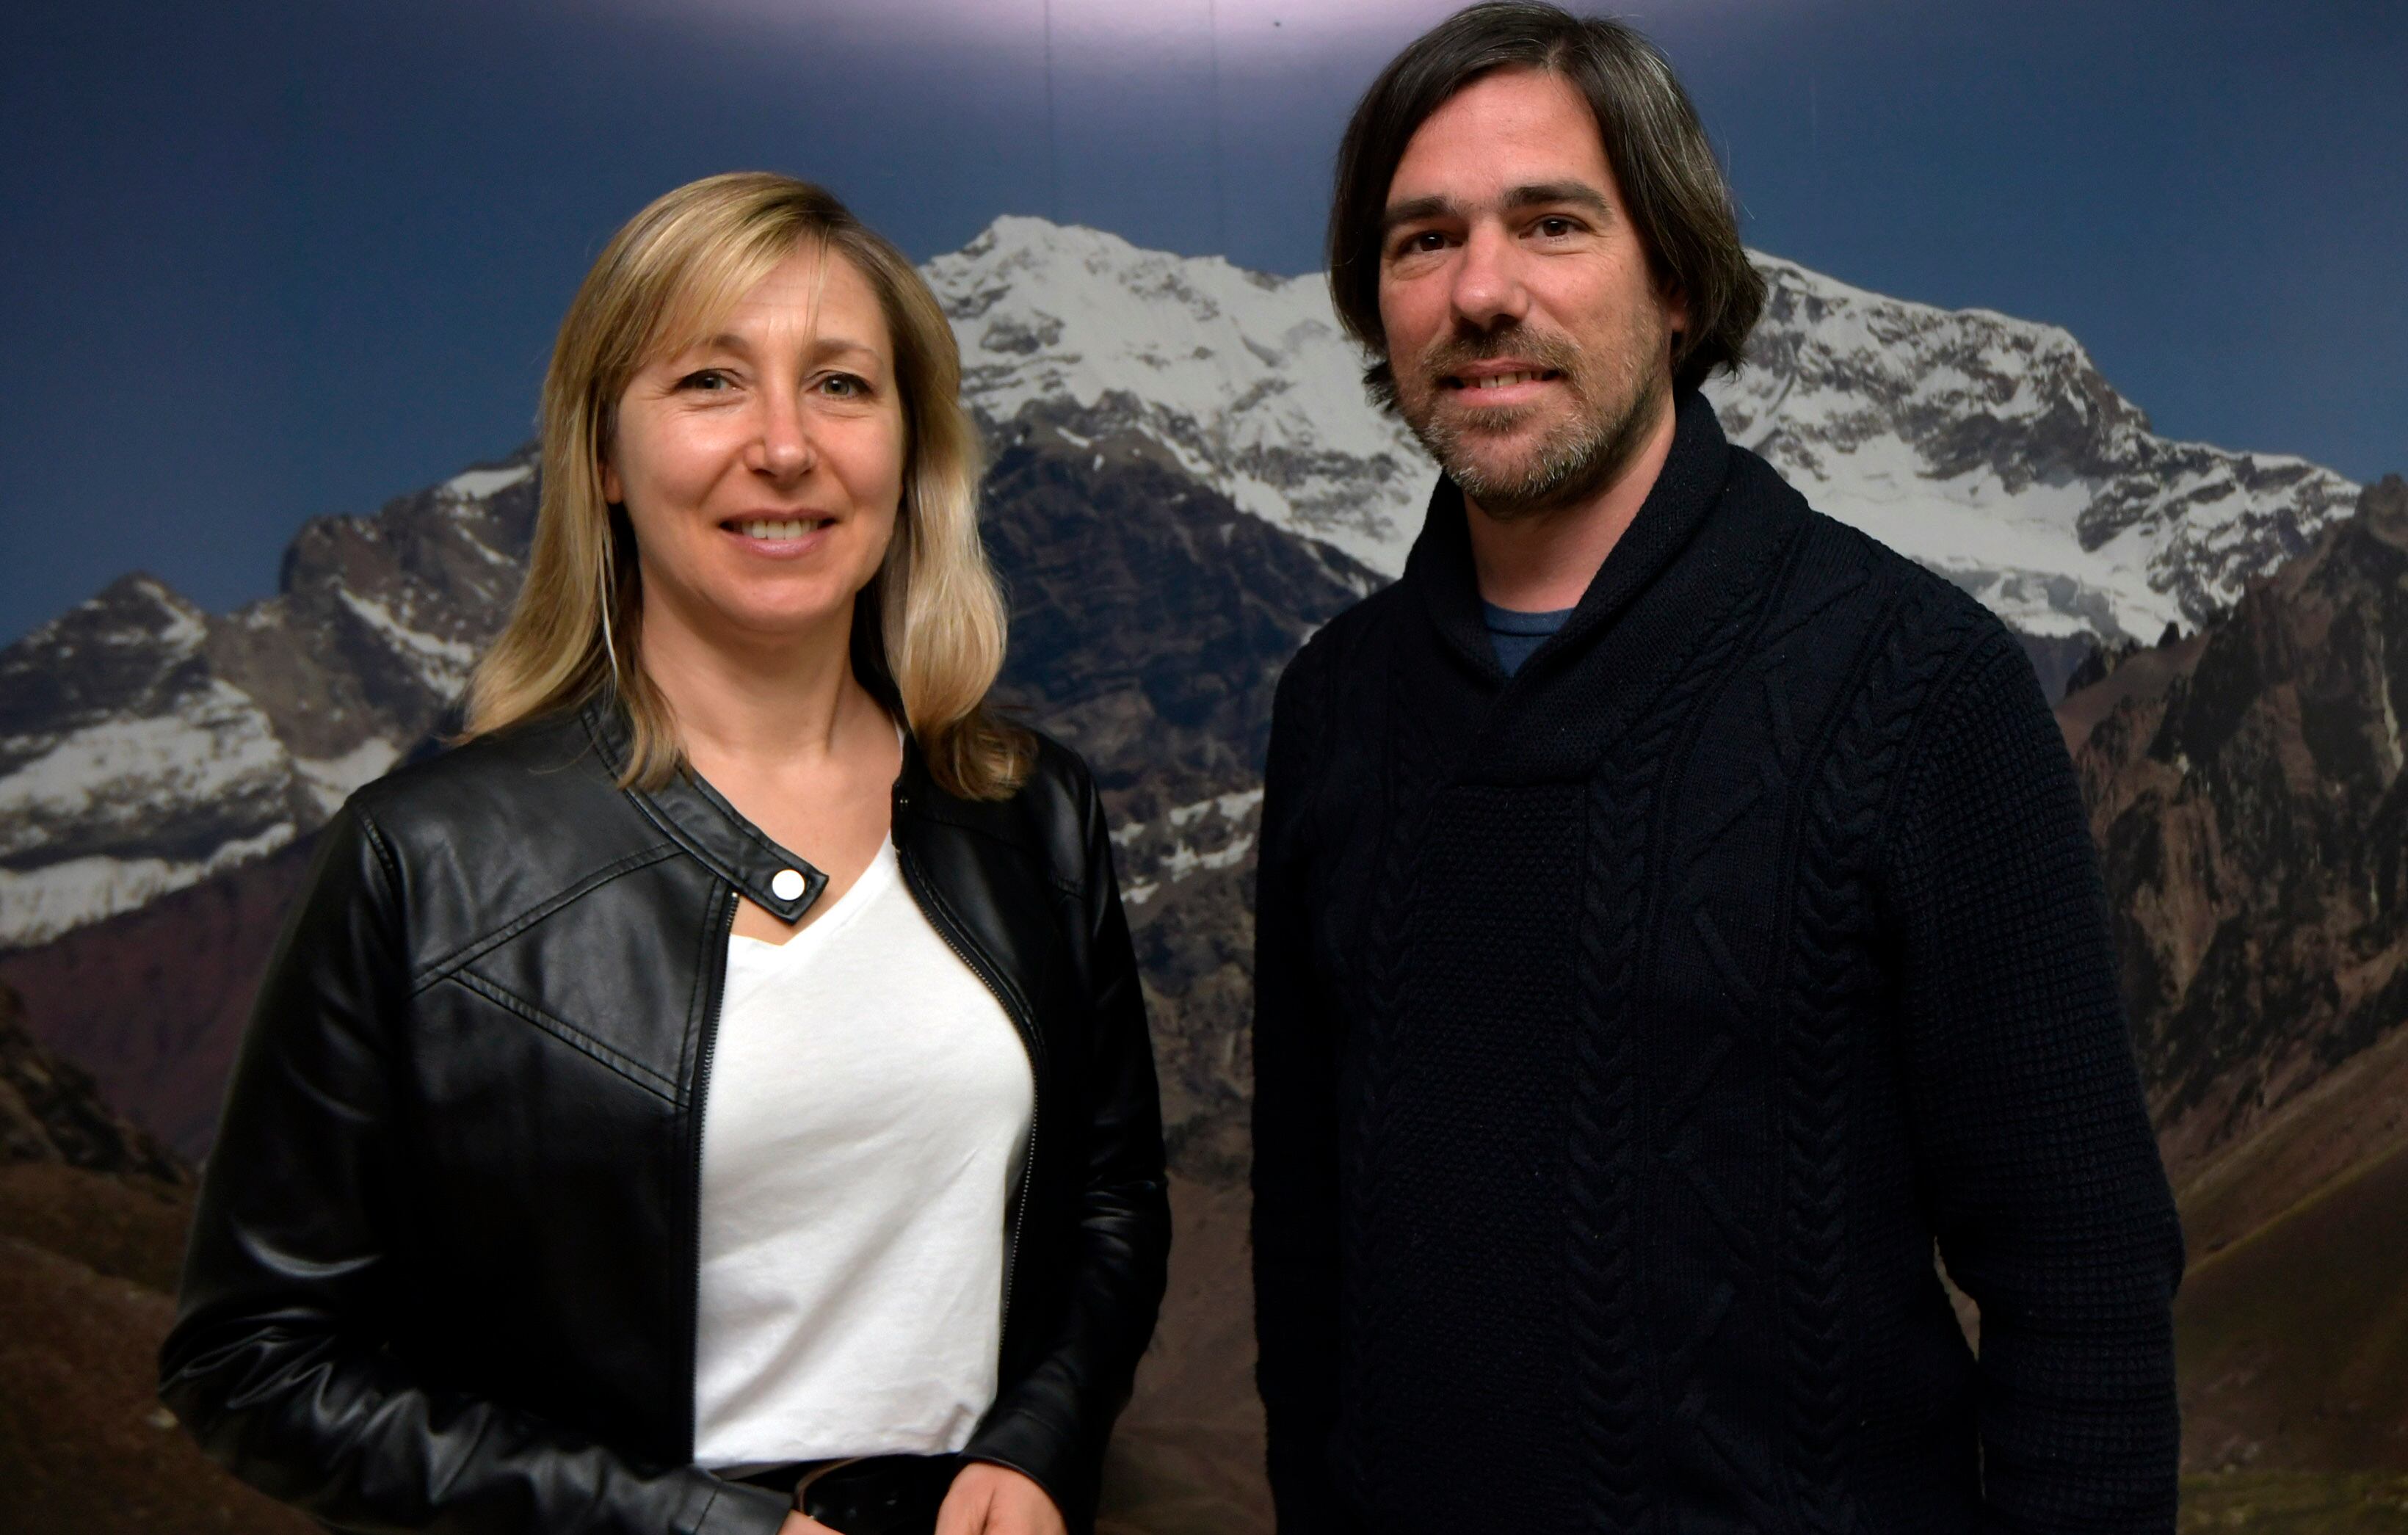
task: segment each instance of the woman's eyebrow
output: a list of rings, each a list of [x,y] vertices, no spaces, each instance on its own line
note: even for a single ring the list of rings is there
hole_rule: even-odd
[[[831,334],[823,332],[814,337],[812,350],[819,352],[855,351],[876,354],[878,349],[869,342],[838,334]]]

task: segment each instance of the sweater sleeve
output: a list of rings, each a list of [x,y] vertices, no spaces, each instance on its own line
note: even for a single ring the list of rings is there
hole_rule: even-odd
[[[1885,906],[1902,944],[1905,1054],[1919,1165],[1947,1270],[1981,1308],[1980,1402],[1986,1531],[2173,1530],[2179,1433],[2170,1310],[2184,1259],[2175,1211],[2149,1124],[2120,997],[2102,883],[2068,753],[2021,646],[1995,626],[1975,642],[1929,705],[1904,766],[1885,845]]]
[[[1312,1535],[1347,1528],[1338,1506],[1328,1458],[1339,1405],[1340,1273],[1336,1017],[1328,995],[1314,972],[1307,811],[1318,753],[1314,738],[1326,711],[1313,677],[1322,656],[1310,647],[1289,665],[1277,690],[1267,768],[1257,883],[1253,1057],[1254,1071],[1252,1225],[1259,1387],[1266,1413],[1268,1476],[1281,1535]]]

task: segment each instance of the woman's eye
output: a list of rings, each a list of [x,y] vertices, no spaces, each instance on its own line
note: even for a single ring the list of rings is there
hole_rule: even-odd
[[[824,390],[839,398],[855,398],[867,392],[867,382],[856,376],[846,374],[830,375],[822,384]]]
[[[702,369],[685,376],[679,380],[677,386],[681,390],[695,390],[708,392],[716,392],[728,387],[731,381],[725,374],[716,369]]]

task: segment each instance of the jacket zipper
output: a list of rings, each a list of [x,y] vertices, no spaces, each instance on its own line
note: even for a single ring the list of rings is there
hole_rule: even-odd
[[[691,1142],[692,1195],[689,1222],[690,1328],[685,1414],[688,1422],[687,1455],[690,1459],[698,1426],[695,1418],[693,1382],[699,1366],[699,1297],[703,1163],[703,1119],[721,1013],[724,1007],[727,947],[741,903],[740,892],[731,885],[724,893],[725,912],[715,951],[705,955],[705,963],[712,968],[714,980],[702,1026],[693,1089]]]
[[[1032,1091],[1030,1126],[1005,1255],[1001,1301],[1003,1333],[1008,1337],[1020,1238],[1033,1185],[1043,1097],[1042,1046],[1032,1023],[1000,982],[992,966],[953,929],[941,908],[923,892],[924,880],[911,852],[899,840],[896,852],[907,887],[931,925],[955,955],[977,975],[994,996],[1017,1032],[1030,1061]],[[909,806],[908,796],[897,795],[897,810]]]

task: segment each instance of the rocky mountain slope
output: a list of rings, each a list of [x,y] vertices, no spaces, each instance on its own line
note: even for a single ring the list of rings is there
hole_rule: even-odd
[[[987,477],[988,542],[1012,601],[1012,642],[1000,694],[1021,714],[1076,746],[1093,763],[1110,808],[1133,922],[1156,962],[1149,967],[1171,1133],[1226,1175],[1237,1166],[1244,1062],[1233,1054],[1250,945],[1242,887],[1259,796],[1255,779],[1278,671],[1312,628],[1375,585],[1379,578],[1331,548],[1300,539],[1245,513],[1182,472],[1147,440],[1133,437],[1072,443],[1042,428],[1010,428]],[[93,1065],[108,1094],[193,1156],[204,1154],[256,977],[307,861],[299,840],[193,885],[0,958],[0,973],[31,997],[47,1037]],[[417,498],[379,514],[398,521],[429,511],[452,525],[452,504]],[[424,731],[437,704],[422,690],[412,733]]]
[[[393,502],[373,515],[313,521],[289,549],[279,594],[226,615],[205,614],[151,578],[133,575],[0,653],[0,950],[36,944],[261,857],[304,835],[424,731],[501,619],[523,559],[536,502],[532,462],[524,452]],[[2096,639],[2151,638],[2171,620],[2190,627],[2234,598],[2243,579],[2303,547],[2354,488],[2312,465],[2155,438],[2066,333],[1977,311],[1949,312],[1870,294],[1771,258],[1760,258],[1774,294],[1749,370],[1715,390],[1732,437],[1773,457],[1815,501],[1972,588],[2028,635],[2056,677]],[[1186,491],[1213,494],[1294,542],[1351,589],[1396,574],[1418,524],[1431,469],[1400,423],[1369,407],[1318,277],[1266,278],[1218,260],[1144,251],[1097,231],[1009,217],[926,268],[965,348],[966,395],[999,452],[1025,442],[1092,466],[1144,462]],[[1222,768],[1251,762],[1247,742],[1231,736]],[[1211,798],[1249,787],[1215,768]],[[1042,627],[1047,607],[1028,604],[1021,622]]]
[[[191,1186],[190,1167],[100,1097],[89,1073],[43,1046],[27,1028],[23,999],[13,988],[0,983],[0,1166],[55,1165],[101,1173],[132,1175],[175,1188]]]
[[[533,469],[523,461],[467,472],[362,517],[325,517],[308,524],[286,552],[278,594],[223,615],[206,614],[150,577],[132,574],[0,653],[0,949],[33,944],[263,856],[316,829],[350,791],[386,769],[460,689],[478,649],[497,628],[520,580],[535,509]]]
[[[2296,458],[2168,440],[2151,433],[2145,414],[2115,392],[2069,332],[1982,310],[1946,310],[1868,293],[1787,262],[1757,255],[1770,288],[1766,317],[1750,341],[1748,368],[1710,387],[1731,439],[1762,453],[1816,506],[1960,583],[2028,637],[2155,641],[2170,622],[2188,631],[2232,606],[2247,581],[2304,551],[2320,528],[2347,512],[2358,488],[2340,475]]]
[[[2179,1180],[2408,1018],[2408,797],[2400,717],[2408,708],[2408,487],[2395,478],[2366,492],[2355,515],[2327,529],[2310,553],[2247,591],[2230,616],[2145,690],[2128,690],[2089,729],[2078,753],[2116,916],[2128,1005],[2167,1149]]]
[[[2408,1257],[2408,782],[2399,717],[2408,706],[2408,484],[2395,478],[2366,491],[2353,516],[2328,528],[2305,556],[2249,588],[2229,618],[2189,642],[2135,655],[2062,708],[2102,853],[2134,1034],[2192,1257],[2176,1312],[2187,1469],[2225,1473],[2256,1467],[2326,1473],[2408,1470],[2408,1376],[2401,1269]]]
[[[2066,331],[1981,310],[1951,311],[1868,293],[1775,257],[1756,255],[1771,292],[1744,371],[1709,386],[1733,440],[1765,453],[1819,507],[1960,581],[2028,636],[2154,640],[2170,621],[2190,629],[2236,600],[2245,580],[2297,553],[2356,494],[2346,479],[2298,459],[2159,438]],[[1398,422],[1364,402],[1356,355],[1337,328],[1319,276],[1270,279],[1213,258],[1186,259],[1139,250],[1106,233],[1009,217],[926,268],[965,348],[966,395],[991,423],[1039,416],[1087,436],[1116,429],[1144,434],[1246,510],[1334,544],[1382,573],[1398,572],[1426,496],[1428,462]]]

